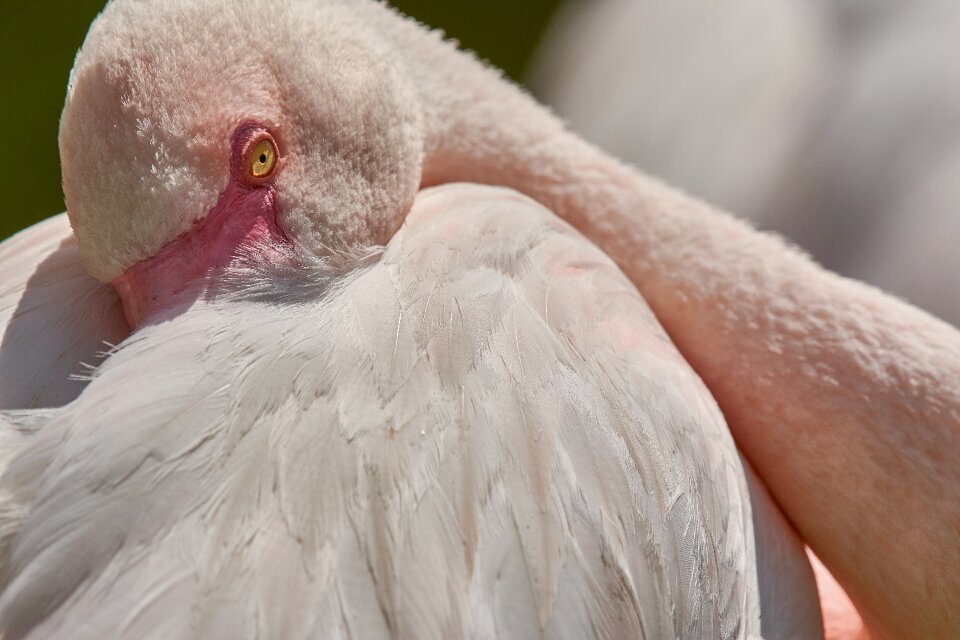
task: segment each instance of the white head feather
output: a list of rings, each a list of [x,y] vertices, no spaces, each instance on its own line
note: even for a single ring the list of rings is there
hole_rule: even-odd
[[[242,2],[114,0],[93,25],[72,72],[61,124],[60,142],[66,203],[86,267],[98,278],[111,281],[136,262],[148,258],[208,213],[229,180],[231,136],[237,127],[251,120],[265,123],[279,143],[284,165],[276,180],[283,227],[308,251],[321,254],[330,249],[382,243],[398,228],[419,186],[423,136],[419,105],[396,55],[348,8],[349,2],[295,0]]]

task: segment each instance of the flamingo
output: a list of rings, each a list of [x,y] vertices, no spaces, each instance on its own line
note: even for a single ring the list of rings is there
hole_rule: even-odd
[[[574,136],[530,98],[443,39],[376,2],[291,0],[241,3],[113,1],[95,22],[72,71],[60,136],[68,213],[3,244],[3,413],[0,625],[6,637],[315,636],[786,637],[819,633],[816,592],[796,528],[841,581],[871,626],[894,633],[950,630],[957,484],[948,465],[936,478],[921,463],[956,449],[960,338],[954,329],[879,292],[828,274],[782,243],[626,167]],[[909,485],[876,482],[843,493],[844,479],[883,480],[876,468],[901,470]],[[890,553],[886,542],[908,534],[937,557]],[[900,505],[899,517],[879,521],[874,505]],[[92,365],[82,376],[63,376],[78,361]],[[942,585],[943,593],[915,592],[918,583]],[[886,562],[863,572],[861,562],[886,556]],[[55,342],[34,355],[25,344]]]

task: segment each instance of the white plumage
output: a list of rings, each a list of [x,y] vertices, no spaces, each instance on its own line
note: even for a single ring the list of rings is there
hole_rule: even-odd
[[[421,192],[405,225],[383,251],[336,262],[318,260],[307,270],[238,265],[216,299],[201,301],[137,330],[111,353],[76,400],[54,409],[5,412],[0,619],[6,637],[274,637],[734,638],[759,635],[762,599],[764,637],[816,636],[819,622],[815,592],[798,542],[760,488],[751,509],[745,470],[711,395],[675,349],[637,292],[606,256],[536,203],[507,190],[456,184]],[[23,283],[41,258],[75,269],[73,247],[60,217],[1,245],[0,267]],[[28,281],[3,297],[4,352],[34,338],[12,309],[40,291]],[[77,279],[73,316],[86,319],[104,307],[94,281]],[[38,322],[56,312],[62,287],[32,311]],[[107,335],[119,311],[91,322],[87,339]],[[47,343],[61,345],[62,327],[51,328]],[[60,383],[61,370],[51,369],[47,386]]]
[[[914,309],[823,271],[781,243],[635,172],[570,134],[558,120],[491,70],[382,4],[358,0],[114,0],[94,23],[71,76],[60,133],[65,195],[76,246],[61,217],[3,245],[0,446],[0,625],[6,637],[145,635],[241,636],[592,637],[789,637],[818,635],[819,620],[810,567],[780,507],[854,600],[871,632],[941,636],[957,625],[949,587],[957,581],[953,469],[932,464],[955,449],[959,333]],[[738,456],[713,399],[778,501],[775,505]],[[77,259],[98,279],[114,283],[134,332],[129,338],[110,288],[82,275]],[[770,105],[789,106],[789,83],[772,87]],[[889,539],[929,553],[897,553]],[[525,195],[461,183],[501,184]],[[553,214],[599,245],[602,254]]]
[[[117,345],[129,332],[113,287],[93,279],[84,269],[65,214],[48,219],[5,241],[0,259],[0,335],[0,409],[16,409],[59,406],[75,398],[84,386],[70,376],[88,373],[79,364],[96,365],[106,343]]]

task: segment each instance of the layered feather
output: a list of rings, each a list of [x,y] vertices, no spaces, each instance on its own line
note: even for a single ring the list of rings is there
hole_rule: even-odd
[[[144,327],[117,347],[74,403],[43,416],[43,428],[24,432],[4,476],[1,621],[6,637],[462,637],[746,637],[760,633],[760,598],[753,518],[745,472],[719,411],[707,390],[678,353],[632,285],[598,249],[533,201],[501,189],[455,185],[422,192],[404,227],[380,254],[259,273],[250,265],[225,289]],[[811,612],[800,580],[792,616]],[[775,554],[803,553],[783,542]],[[765,527],[784,527],[765,515]]]

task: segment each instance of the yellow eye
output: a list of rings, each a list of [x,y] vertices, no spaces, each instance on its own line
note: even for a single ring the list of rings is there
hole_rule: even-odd
[[[268,176],[273,170],[276,164],[277,152],[276,148],[271,140],[267,139],[262,139],[254,145],[250,154],[249,169],[251,177],[260,178]]]

